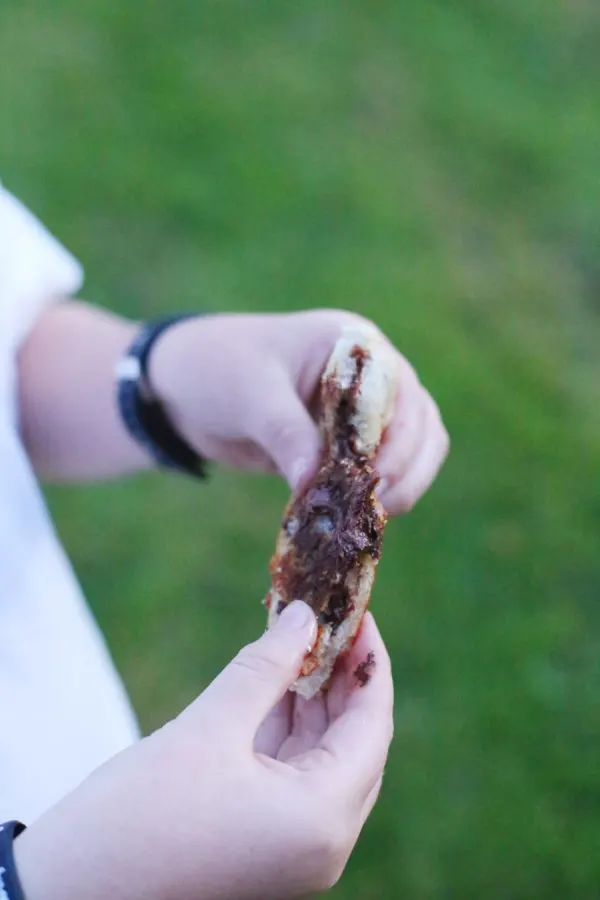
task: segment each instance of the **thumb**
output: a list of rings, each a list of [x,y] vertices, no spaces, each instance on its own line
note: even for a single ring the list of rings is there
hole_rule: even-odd
[[[319,432],[316,425],[288,378],[283,375],[271,382],[263,394],[265,398],[259,411],[253,410],[250,428],[251,436],[273,461],[288,483],[293,492],[301,490],[316,468],[320,446]]]
[[[304,657],[311,648],[316,636],[316,621],[313,612],[303,601],[293,601],[282,613],[275,624],[258,640],[242,649],[233,660],[217,677],[186,712],[193,715],[195,707],[205,715],[207,711],[219,721],[224,718],[252,742],[257,730],[271,710],[283,696],[298,676]]]

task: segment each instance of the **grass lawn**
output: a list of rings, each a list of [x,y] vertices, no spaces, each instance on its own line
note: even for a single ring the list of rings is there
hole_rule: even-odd
[[[453,441],[453,455],[439,483],[413,514],[391,527],[372,605],[393,657],[397,695],[397,732],[382,797],[341,884],[331,894],[337,900],[526,900],[588,900],[600,890],[600,6],[592,0],[551,2],[406,0],[307,0],[303,3],[67,0],[3,0],[0,10],[0,170],[6,183],[38,212],[86,264],[88,298],[137,317],[178,309],[290,310],[319,305],[354,308],[376,319],[413,362],[441,404]],[[274,480],[220,472],[206,489],[158,474],[107,487],[52,489],[48,495],[60,530],[146,727],[156,726],[190,700],[239,647],[264,627],[260,601],[268,584],[267,565],[287,490]]]

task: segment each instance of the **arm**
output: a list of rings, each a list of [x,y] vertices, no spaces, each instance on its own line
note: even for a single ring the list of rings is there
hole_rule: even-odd
[[[23,439],[35,467],[41,475],[54,479],[92,479],[111,476],[150,466],[150,462],[128,435],[121,423],[115,399],[114,366],[136,333],[135,324],[82,303],[64,302],[49,309],[41,315],[21,350],[18,360],[20,416]]]
[[[179,717],[107,763],[21,835],[15,843],[15,861],[27,900],[162,900],[167,897],[177,900],[275,900],[305,896],[330,887],[338,880],[377,798],[393,729],[393,686],[388,655],[372,618],[367,615],[359,640],[336,674],[329,695],[307,702],[285,691],[296,678],[307,647],[315,638],[316,626],[313,614],[303,603],[289,605],[274,628],[246,648]],[[375,659],[373,676],[363,688],[355,672],[366,659]]]
[[[319,434],[310,413],[323,369],[343,327],[358,317],[343,311],[320,310],[284,315],[219,315],[189,319],[170,328],[156,341],[149,362],[149,379],[174,425],[202,456],[227,465],[280,472],[294,490],[308,481],[317,467],[320,447]],[[129,437],[119,419],[115,397],[114,368],[138,328],[135,324],[79,303],[67,302],[46,312],[39,319],[21,350],[19,362],[21,419],[25,443],[38,472],[57,479],[94,479],[118,475],[150,466],[150,462]],[[382,499],[390,514],[408,511],[431,484],[448,452],[448,438],[437,407],[407,361],[398,352],[399,383],[393,420],[384,438],[377,464],[382,478]]]

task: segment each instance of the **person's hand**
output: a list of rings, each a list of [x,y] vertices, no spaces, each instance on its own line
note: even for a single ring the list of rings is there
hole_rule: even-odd
[[[316,469],[319,452],[319,436],[311,414],[323,369],[344,325],[359,318],[352,313],[322,310],[288,315],[227,315],[189,320],[169,330],[158,343],[151,359],[150,378],[178,427],[204,456],[232,466],[281,472],[294,491],[305,486]],[[390,515],[410,510],[431,484],[446,457],[449,441],[436,404],[408,362],[398,354],[401,372],[394,418],[384,438],[378,460],[382,500]]]
[[[368,614],[354,648],[337,670],[328,697],[307,702],[285,693],[297,674],[308,645],[314,640],[315,620],[308,607],[298,601],[286,609],[275,627],[241,653],[178,718],[105,765],[15,841],[16,860],[27,900],[257,900],[283,900],[326,889],[337,881],[378,794],[392,732],[393,691],[389,659],[372,618]]]

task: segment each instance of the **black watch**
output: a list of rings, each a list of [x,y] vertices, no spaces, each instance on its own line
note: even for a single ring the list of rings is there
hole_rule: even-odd
[[[117,393],[118,406],[122,420],[129,434],[151,457],[159,466],[201,479],[207,478],[206,461],[173,427],[160,401],[154,394],[148,378],[148,363],[151,351],[158,337],[172,326],[191,318],[197,318],[198,314],[187,314],[153,320],[143,326],[116,367]]]

